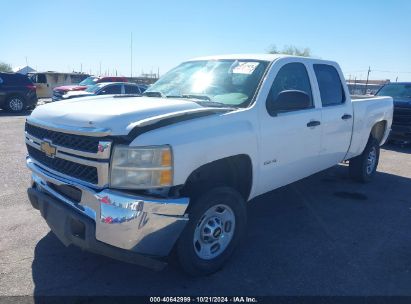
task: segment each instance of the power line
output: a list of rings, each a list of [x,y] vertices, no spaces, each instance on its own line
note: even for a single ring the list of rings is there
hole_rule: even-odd
[[[392,73],[404,73],[411,74],[411,72],[401,71],[393,71],[381,70],[377,70],[373,69],[373,71],[379,72]]]
[[[371,71],[376,72],[393,73],[404,73],[411,74],[411,70],[410,72],[406,71],[398,71],[382,70],[374,69]],[[350,74],[359,73],[365,73],[369,71],[367,70],[357,70],[355,71],[346,71],[346,73],[352,73]]]

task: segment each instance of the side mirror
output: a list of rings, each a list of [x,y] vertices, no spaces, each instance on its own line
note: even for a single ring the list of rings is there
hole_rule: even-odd
[[[267,109],[270,115],[274,116],[278,113],[282,112],[286,112],[304,109],[310,108],[312,106],[310,97],[306,92],[298,90],[286,90],[281,92],[276,96],[269,96],[267,103]]]

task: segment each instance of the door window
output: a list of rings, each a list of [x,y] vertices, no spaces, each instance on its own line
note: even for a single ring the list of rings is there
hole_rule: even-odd
[[[301,63],[288,63],[283,66],[279,71],[272,85],[267,101],[267,110],[272,101],[274,102],[279,94],[284,91],[295,90],[301,91],[307,94],[310,100],[309,104],[301,108],[296,108],[293,110],[299,110],[311,108],[313,107],[313,102],[312,93],[309,76],[306,69],[305,65]]]
[[[314,69],[319,87],[322,105],[323,107],[343,104],[345,101],[345,95],[341,81],[341,80],[337,71],[333,66],[324,64],[314,64]]]
[[[138,86],[129,85],[125,85],[125,94],[141,94],[140,90]]]
[[[121,85],[111,85],[104,88],[98,93],[99,95],[106,94],[121,94]]]
[[[47,83],[46,75],[44,74],[37,74],[37,79],[36,79],[37,81],[35,82],[40,83],[45,83],[43,84]]]

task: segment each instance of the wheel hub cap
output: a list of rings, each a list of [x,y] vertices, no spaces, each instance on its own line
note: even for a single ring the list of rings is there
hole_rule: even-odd
[[[14,111],[21,111],[23,108],[23,103],[20,99],[16,98],[13,98],[10,102],[10,108]]]
[[[198,257],[207,260],[217,257],[225,250],[231,241],[234,234],[235,222],[235,217],[231,208],[226,205],[220,204],[209,208],[203,215],[197,224],[194,234],[194,237],[193,241],[194,249]]]
[[[367,166],[366,171],[367,169],[367,174],[371,174],[373,171],[375,167],[376,163],[377,156],[377,152],[375,147],[373,147],[370,151],[367,160]]]

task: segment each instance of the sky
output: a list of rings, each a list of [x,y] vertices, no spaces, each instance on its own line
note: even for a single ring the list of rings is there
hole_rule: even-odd
[[[184,60],[200,56],[236,53],[266,53],[273,44],[280,49],[287,44],[302,48],[309,47],[314,57],[336,61],[340,64],[347,79],[366,79],[368,67],[371,68],[370,79],[388,79],[402,81],[411,81],[411,1],[407,0],[361,0],[328,0],[286,1],[262,0],[246,1],[242,0],[172,1],[149,0],[143,1],[89,1],[47,1],[0,0],[0,60],[15,67],[28,65],[40,71],[50,70],[66,72],[75,70],[95,74],[101,72],[127,76],[131,76],[131,32],[133,36],[133,76],[159,70],[161,75]]]

